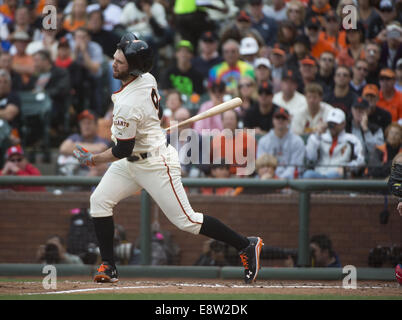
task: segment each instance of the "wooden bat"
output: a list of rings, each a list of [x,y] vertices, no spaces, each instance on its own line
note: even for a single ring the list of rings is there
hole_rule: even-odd
[[[242,104],[242,100],[238,97],[237,97],[225,102],[224,102],[209,109],[188,119],[167,128],[166,131],[171,130],[175,128],[177,128],[187,124],[193,123],[200,120],[211,117],[224,112],[235,108],[241,105]]]

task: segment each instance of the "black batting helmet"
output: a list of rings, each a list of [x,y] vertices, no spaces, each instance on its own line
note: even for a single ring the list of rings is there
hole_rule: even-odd
[[[129,65],[130,74],[135,75],[140,75],[148,72],[152,69],[154,56],[152,50],[146,42],[138,39],[133,33],[129,32],[122,36],[121,41],[117,44],[117,48],[121,50],[126,58]]]

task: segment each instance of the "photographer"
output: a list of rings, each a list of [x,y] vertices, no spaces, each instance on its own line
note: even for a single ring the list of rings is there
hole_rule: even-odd
[[[310,241],[311,259],[311,267],[335,267],[340,268],[341,264],[337,254],[332,247],[332,243],[328,236],[324,234],[318,234],[320,235],[315,235],[311,237]]]
[[[65,248],[63,239],[57,235],[53,235],[47,239],[46,243],[39,246],[36,257],[38,262],[48,264],[83,264],[83,263],[80,257],[76,255],[68,253]]]
[[[210,239],[204,242],[202,252],[200,256],[197,260],[194,265],[199,266],[228,266],[229,263],[226,258],[227,245],[222,242]]]

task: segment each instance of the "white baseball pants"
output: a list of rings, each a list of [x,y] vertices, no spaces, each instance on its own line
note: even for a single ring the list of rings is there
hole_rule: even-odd
[[[176,149],[170,145],[166,147],[159,148],[159,155],[132,162],[123,159],[113,162],[90,197],[90,214],[94,217],[104,217],[113,215],[113,208],[119,201],[132,195],[143,188],[147,191],[170,221],[180,229],[195,234],[199,233],[203,220],[203,214],[194,212],[189,202],[181,181],[181,169]]]

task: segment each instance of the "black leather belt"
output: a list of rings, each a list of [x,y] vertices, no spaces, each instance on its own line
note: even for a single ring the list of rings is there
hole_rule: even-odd
[[[134,162],[139,160],[143,160],[147,158],[149,154],[147,153],[140,153],[139,155],[141,156],[135,156],[137,155],[130,156],[125,159],[130,162]]]

